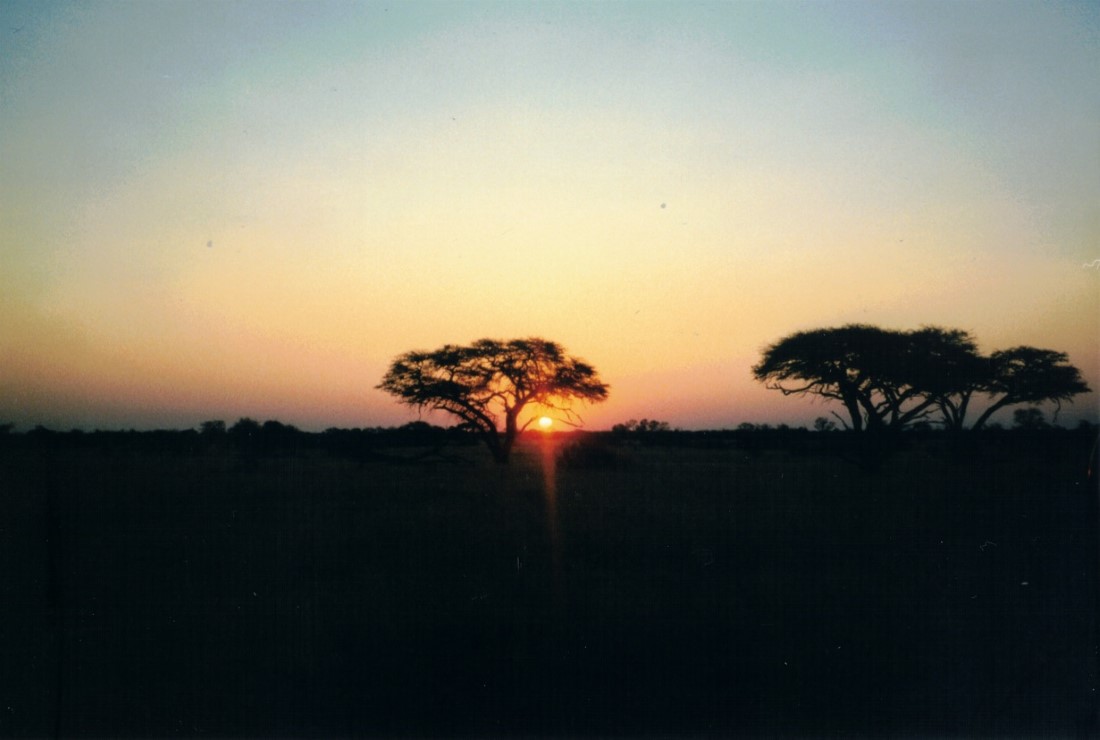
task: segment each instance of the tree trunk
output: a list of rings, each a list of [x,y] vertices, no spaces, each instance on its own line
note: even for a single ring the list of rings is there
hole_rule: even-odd
[[[866,413],[866,421],[865,426],[868,431],[880,429],[886,424],[875,405],[869,391],[865,393],[860,393],[857,397],[859,404]]]
[[[518,426],[517,421],[519,412],[522,407],[506,409],[505,418],[505,430],[502,437],[498,441],[497,448],[494,452],[494,459],[499,464],[507,464],[509,460],[511,450],[518,434]]]
[[[953,431],[963,431],[969,401],[972,393],[968,391],[959,394],[958,402],[947,396],[941,397],[937,402],[943,417],[942,422],[945,429]]]
[[[485,442],[491,453],[495,462],[499,464],[507,464],[510,450],[510,445],[505,440],[504,444],[495,430],[482,432],[482,438]]]
[[[863,418],[855,392],[846,388],[841,388],[842,400],[849,414],[852,421],[851,431],[860,432],[863,428]]]

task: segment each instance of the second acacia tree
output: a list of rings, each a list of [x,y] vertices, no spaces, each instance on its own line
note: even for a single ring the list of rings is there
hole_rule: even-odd
[[[868,325],[853,324],[840,327],[797,332],[765,348],[761,361],[753,367],[754,377],[784,394],[815,395],[842,403],[849,418],[837,417],[853,431],[898,429],[940,414],[939,422],[947,429],[963,430],[970,401],[977,394],[986,394],[991,402],[972,427],[979,430],[994,412],[1011,404],[1071,401],[1075,395],[1090,392],[1076,368],[1068,363],[1064,353],[1030,347],[1018,347],[983,357],[968,332],[931,326],[911,331],[890,330]]]
[[[784,394],[811,394],[838,401],[845,407],[849,418],[840,420],[854,430],[897,428],[925,419],[934,411],[939,401],[958,389],[972,384],[979,362],[975,344],[966,332],[929,326],[912,332],[894,331],[868,325],[852,324],[840,327],[797,332],[766,348],[762,360],[751,369],[756,378]]]
[[[577,357],[571,356],[557,343],[539,338],[507,340],[482,339],[466,346],[448,345],[433,351],[410,351],[395,358],[378,388],[395,396],[402,402],[420,409],[445,411],[461,419],[464,426],[477,433],[486,444],[497,462],[506,464],[516,438],[536,417],[522,418],[524,410],[534,405],[546,412],[555,412],[565,421],[572,423],[578,419],[571,406],[575,401],[600,402],[608,397],[608,386],[601,381],[595,368]]]

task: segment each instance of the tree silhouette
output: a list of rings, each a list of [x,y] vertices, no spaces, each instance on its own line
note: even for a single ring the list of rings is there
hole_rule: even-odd
[[[247,440],[257,438],[261,429],[260,423],[255,420],[248,417],[242,417],[228,429],[228,434],[235,439],[240,440]]]
[[[527,428],[535,416],[520,424],[520,415],[528,405],[533,404],[560,412],[567,423],[574,423],[577,418],[570,405],[573,400],[600,402],[607,398],[608,386],[601,382],[595,369],[578,358],[569,356],[559,344],[539,338],[508,340],[481,339],[468,346],[448,345],[434,351],[411,351],[397,357],[377,388],[395,396],[402,402],[420,409],[441,410],[455,415],[484,441],[498,463],[506,463],[518,433]]]
[[[226,423],[222,420],[209,420],[201,423],[200,428],[200,434],[209,438],[225,436],[226,432]]]
[[[925,421],[938,409],[945,428],[963,430],[970,401],[976,393],[984,393],[995,399],[972,426],[979,430],[994,412],[1010,404],[1071,401],[1073,396],[1090,391],[1076,368],[1068,364],[1065,353],[1022,346],[983,357],[968,332],[932,326],[906,332],[889,330],[867,325],[856,324],[795,333],[766,348],[760,362],[752,368],[754,377],[786,395],[810,394],[842,402],[850,420],[837,416],[850,429],[896,429]]]
[[[617,434],[628,434],[633,433],[642,434],[672,431],[668,422],[656,420],[651,420],[643,418],[640,422],[632,418],[626,422],[613,425],[611,431]]]
[[[1073,396],[1090,391],[1077,368],[1070,364],[1065,353],[1026,346],[1019,346],[1010,349],[994,352],[989,359],[989,375],[981,389],[996,400],[974,421],[973,429],[980,429],[994,413],[1006,406],[1024,403],[1031,404],[1054,401],[1059,411],[1062,401],[1072,402]]]
[[[848,414],[848,420],[837,417],[853,430],[899,428],[926,418],[955,394],[960,393],[977,357],[974,342],[964,330],[929,327],[905,333],[857,323],[841,327],[798,332],[782,339],[765,349],[762,359],[752,370],[755,378],[786,395],[810,394],[841,402]]]
[[[966,331],[936,327],[925,327],[908,334],[910,344],[905,359],[903,373],[917,393],[936,407],[940,412],[944,429],[963,430],[970,401],[974,393],[983,389],[988,379],[990,366],[988,358],[981,356],[973,339]]]
[[[1030,431],[1046,429],[1050,427],[1041,409],[1037,407],[1027,407],[1014,410],[1013,415],[1013,428],[1017,429]]]

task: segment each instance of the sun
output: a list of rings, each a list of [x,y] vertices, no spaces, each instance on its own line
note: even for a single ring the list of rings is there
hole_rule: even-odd
[[[550,429],[553,423],[553,419],[547,416],[543,416],[538,419],[538,424],[541,429],[545,431]]]

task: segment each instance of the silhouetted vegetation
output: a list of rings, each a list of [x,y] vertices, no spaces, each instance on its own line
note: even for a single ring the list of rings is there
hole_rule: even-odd
[[[996,352],[991,355],[988,365],[988,373],[979,389],[989,394],[994,402],[975,422],[974,427],[979,428],[999,409],[1009,405],[1054,401],[1059,409],[1062,401],[1071,401],[1075,395],[1090,392],[1089,388],[1083,381],[1077,368],[1069,364],[1067,356],[1060,352],[1022,346]]]
[[[612,444],[605,434],[579,434],[573,436],[559,448],[557,455],[557,464],[568,469],[610,469],[626,466],[629,458],[620,448]]]
[[[223,420],[211,420],[200,423],[200,434],[207,438],[219,438],[225,435],[227,431],[226,425]]]
[[[621,435],[634,435],[638,436],[671,431],[671,427],[667,422],[655,420],[643,419],[639,421],[632,419],[626,422],[613,425],[611,431],[616,434]]]
[[[447,345],[433,352],[414,351],[403,354],[394,360],[378,388],[397,397],[400,401],[416,408],[445,411],[457,417],[486,444],[497,463],[506,463],[518,434],[533,422],[534,416],[521,424],[520,416],[529,405],[558,412],[569,423],[576,417],[571,404],[576,401],[599,402],[607,398],[608,386],[601,381],[595,369],[578,358],[570,356],[556,343],[537,338],[504,341],[482,339],[469,346]]]
[[[1041,409],[1036,407],[1028,407],[1023,409],[1016,409],[1013,413],[1013,428],[1018,429],[1032,431],[1050,428]]]
[[[173,455],[241,458],[252,460],[301,454],[311,456],[324,455],[361,462],[372,459],[396,462],[445,456],[448,448],[464,448],[476,443],[476,437],[460,427],[445,428],[418,421],[395,427],[341,429],[331,428],[319,433],[304,432],[294,426],[273,420],[262,422],[243,417],[227,429],[223,421],[207,421],[200,424],[199,430],[107,431],[56,431],[39,425],[23,434],[9,433],[0,437],[10,448],[27,449],[88,450],[110,455],[160,453]]]
[[[1006,406],[1022,403],[1073,401],[1073,396],[1090,391],[1076,368],[1068,364],[1065,353],[1020,346],[981,357],[973,338],[964,330],[927,327],[912,331],[889,330],[855,323],[844,327],[797,332],[766,348],[760,362],[752,368],[754,377],[786,395],[808,394],[839,402],[847,413],[846,426],[855,431],[896,430],[933,419],[946,428],[962,430],[973,394],[987,394],[991,403],[972,425],[975,430],[981,428],[993,413]]]
[[[448,429],[417,420],[394,428],[330,428],[315,434],[275,420],[204,421],[195,429],[140,432],[0,428],[0,468],[5,658],[23,677],[6,693],[0,733],[6,736],[256,736],[961,735],[1095,735],[1097,731],[1097,427],[1084,421],[1071,431],[1052,425],[1038,406],[1015,409],[1011,430],[987,421],[998,408],[1070,399],[1088,389],[1062,354],[1022,347],[980,358],[964,332],[934,328],[901,334],[857,325],[777,343],[754,372],[785,393],[811,393],[842,402],[849,432],[822,416],[809,429],[744,421],[734,429],[684,432],[656,419],[628,420],[607,432],[522,434],[525,407],[557,408],[569,421],[571,400],[603,400],[608,392],[592,368],[540,339],[403,354],[380,386],[415,407],[448,410],[463,422]],[[989,394],[991,406],[966,433],[960,431],[973,393]],[[488,468],[470,448],[482,444],[513,466]]]

